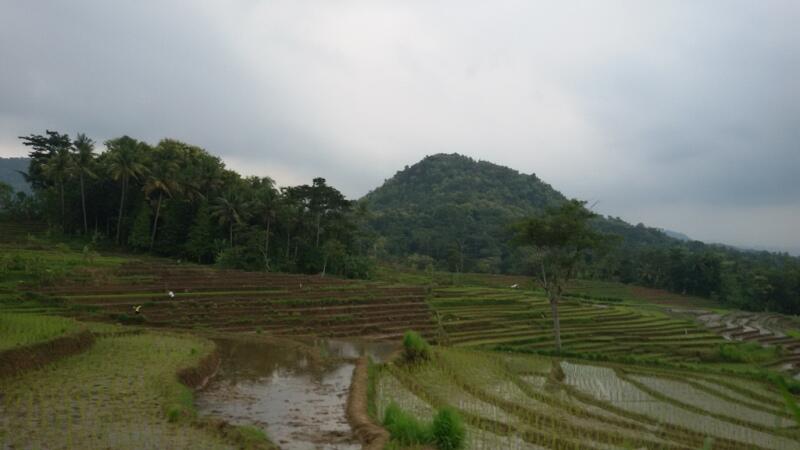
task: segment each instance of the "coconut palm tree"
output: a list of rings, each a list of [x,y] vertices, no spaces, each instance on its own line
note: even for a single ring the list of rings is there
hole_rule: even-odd
[[[60,194],[62,232],[66,232],[65,211],[65,183],[72,171],[73,159],[68,147],[62,147],[54,150],[52,154],[48,157],[47,161],[42,167],[44,175],[54,183]]]
[[[181,188],[176,180],[175,175],[178,170],[178,166],[176,161],[168,158],[158,158],[151,166],[145,179],[143,187],[143,191],[148,198],[157,192],[156,208],[153,223],[150,244],[150,250],[152,251],[154,244],[158,226],[158,220],[163,199],[165,194],[170,197]]]
[[[131,178],[137,179],[146,173],[147,170],[139,150],[143,144],[138,142],[134,139],[126,136],[125,136],[105,142],[108,150],[107,168],[113,179],[120,182],[121,186],[121,192],[120,205],[117,226],[116,243],[120,244],[123,214],[124,216],[125,195]]]
[[[237,191],[229,190],[216,199],[215,203],[211,207],[211,214],[218,219],[220,225],[227,225],[229,230],[229,238],[230,246],[233,247],[234,241],[233,229],[236,224],[242,223],[244,204],[241,197]]]
[[[276,214],[278,193],[274,186],[274,181],[268,177],[253,179],[252,183],[254,190],[254,197],[246,206],[247,210],[253,213],[265,226],[265,242],[263,252],[264,256],[265,270],[269,270],[269,260],[270,228]]]
[[[84,234],[88,234],[88,226],[86,206],[85,181],[85,177],[96,178],[93,168],[95,162],[94,145],[94,141],[82,133],[79,133],[73,143],[73,170],[78,176],[80,183],[81,198],[84,229]]]

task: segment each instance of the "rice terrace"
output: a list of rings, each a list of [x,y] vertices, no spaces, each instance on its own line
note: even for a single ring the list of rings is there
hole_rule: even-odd
[[[795,319],[783,315],[783,328],[766,331],[769,322],[754,314],[737,313],[735,329],[724,320],[731,313],[707,300],[640,289],[607,282],[575,282],[560,307],[562,353],[554,354],[549,303],[526,277],[422,272],[386,268],[372,281],[215,268],[149,256],[86,253],[71,244],[56,244],[40,226],[3,224],[3,284],[0,423],[4,448],[345,448],[414,447],[432,439],[427,428],[440,411],[455,411],[463,429],[464,449],[522,448],[797,449],[800,428],[776,379],[800,373],[800,341],[790,334]],[[408,330],[415,330],[428,356],[422,361],[408,362],[401,341]]]
[[[392,0],[68,1],[0,1],[0,450],[800,450],[800,21],[799,0],[398,1]]]

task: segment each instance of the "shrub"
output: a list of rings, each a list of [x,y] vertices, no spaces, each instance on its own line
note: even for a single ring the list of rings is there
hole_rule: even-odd
[[[439,450],[458,450],[464,448],[466,431],[461,418],[455,410],[449,407],[445,407],[438,412],[433,421],[432,428],[432,434],[433,442]]]
[[[401,410],[397,404],[393,402],[387,406],[384,415],[384,425],[391,435],[392,440],[408,446],[413,445],[430,443],[432,439],[431,427],[424,424],[411,415]]]
[[[410,330],[405,333],[403,340],[404,353],[403,354],[404,360],[408,363],[414,364],[430,360],[430,345],[416,332]]]

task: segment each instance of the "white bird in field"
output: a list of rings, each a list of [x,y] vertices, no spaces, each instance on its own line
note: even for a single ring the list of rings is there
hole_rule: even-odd
[[[514,289],[518,288],[518,284],[514,283],[516,284],[511,285],[510,288]]]
[[[174,292],[172,291],[168,291],[168,295],[170,298],[174,298],[175,296]]]
[[[140,313],[140,308],[141,310],[142,305],[137,305],[133,307],[135,313],[138,314]]]

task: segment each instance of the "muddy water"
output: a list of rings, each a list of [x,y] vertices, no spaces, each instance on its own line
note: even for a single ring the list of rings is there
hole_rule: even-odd
[[[354,365],[349,360],[365,353],[380,361],[395,349],[394,343],[334,340],[309,342],[324,358],[309,357],[309,353],[266,342],[235,340],[218,340],[218,344],[222,357],[220,372],[208,386],[197,394],[197,407],[201,414],[219,417],[238,425],[250,425],[262,428],[282,449],[359,449],[360,445],[353,435],[345,417],[345,408]]]

